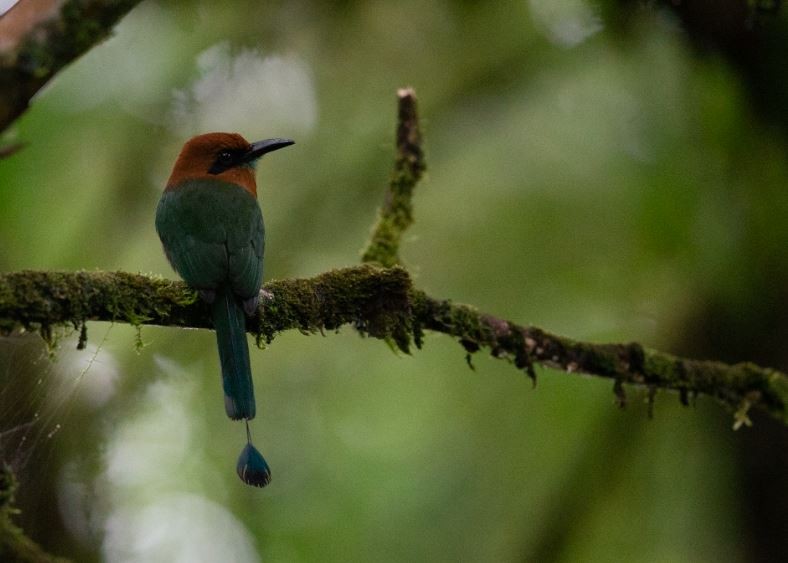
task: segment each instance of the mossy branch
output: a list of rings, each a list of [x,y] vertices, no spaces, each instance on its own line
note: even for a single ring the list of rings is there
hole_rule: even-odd
[[[59,71],[95,45],[107,38],[117,21],[141,0],[49,0],[45,2],[22,0],[0,19],[0,131],[5,129],[26,110],[32,97]]]
[[[210,310],[185,283],[161,278],[123,272],[84,272],[21,271],[0,274],[0,330],[8,332],[17,328],[39,331],[45,339],[50,340],[53,327],[69,325],[81,329],[86,321],[106,321],[132,324],[198,328],[212,328]],[[334,330],[346,323],[371,336],[392,339],[407,350],[411,283],[407,272],[400,268],[382,269],[372,264],[330,271],[309,279],[274,280],[265,284],[264,289],[270,296],[260,301],[263,313],[250,320],[247,327],[260,341],[270,342],[278,332],[291,329],[307,332]]]
[[[335,270],[307,279],[273,280],[264,286],[273,296],[262,301],[260,314],[250,320],[248,330],[260,341],[270,343],[280,331],[295,329],[305,333],[325,332],[349,324],[363,334],[390,341],[407,353],[413,341],[420,349],[425,329],[455,337],[470,355],[485,347],[494,357],[508,360],[535,380],[535,363],[570,372],[613,379],[620,402],[624,400],[623,384],[642,385],[653,391],[670,389],[679,392],[682,401],[699,394],[712,396],[734,410],[742,423],[750,406],[760,408],[788,425],[788,375],[748,363],[730,365],[719,362],[684,359],[643,347],[639,343],[599,344],[577,341],[533,327],[519,325],[478,311],[473,307],[431,297],[413,287],[406,271],[400,267],[380,268],[370,264]],[[209,309],[185,283],[123,272],[50,272],[24,271],[0,274],[0,329],[9,331],[19,327],[40,332],[45,339],[50,339],[55,326],[81,327],[90,320],[192,328],[212,328]]]
[[[426,168],[421,145],[421,135],[418,118],[415,92],[410,87],[398,90],[398,120],[396,136],[396,153],[394,166],[384,202],[380,209],[376,223],[373,227],[370,239],[362,254],[362,262],[373,262],[388,267],[400,263],[399,250],[402,234],[413,222],[412,192]]]
[[[607,378],[614,380],[614,391],[621,407],[626,401],[623,383],[647,387],[651,403],[657,390],[676,390],[683,404],[689,404],[689,396],[708,395],[718,400],[734,411],[736,427],[749,423],[748,410],[756,406],[788,425],[788,375],[773,369],[764,368],[748,362],[731,365],[720,362],[682,358],[647,348],[638,343],[600,344],[579,341],[553,334],[536,327],[524,326],[480,312],[472,307],[433,298],[415,289],[412,293],[413,325],[417,339],[421,328],[448,334],[457,338],[469,354],[486,347],[494,357],[509,360],[536,381],[534,364],[539,364],[574,374],[583,374]]]
[[[486,347],[494,357],[509,359],[536,383],[535,363],[566,371],[614,379],[614,392],[621,407],[626,403],[624,383],[648,387],[649,413],[658,389],[676,390],[683,404],[688,404],[690,395],[704,394],[714,397],[733,410],[736,418],[734,425],[749,424],[748,411],[755,404],[788,425],[788,375],[748,363],[729,365],[720,362],[691,360],[648,349],[637,343],[619,344],[592,344],[554,335],[535,327],[526,327],[479,312],[472,307],[435,299],[418,290],[411,291],[413,317],[410,322],[417,347],[421,346],[422,328],[445,333],[457,338],[469,355]],[[390,266],[399,263],[398,251],[402,235],[413,221],[411,201],[414,189],[426,167],[423,154],[415,93],[411,88],[398,90],[398,115],[395,164],[390,183],[362,261]]]

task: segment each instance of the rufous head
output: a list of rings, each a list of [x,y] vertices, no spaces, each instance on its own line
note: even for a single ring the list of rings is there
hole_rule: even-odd
[[[293,140],[276,138],[250,143],[237,133],[222,133],[218,132],[198,135],[185,143],[176,161],[165,190],[175,189],[185,181],[203,179],[214,179],[237,184],[256,197],[255,166],[257,160],[265,154],[293,144]]]

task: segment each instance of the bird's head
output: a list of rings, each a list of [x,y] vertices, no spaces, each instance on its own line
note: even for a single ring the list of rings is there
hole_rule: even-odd
[[[189,180],[214,179],[237,184],[256,197],[255,166],[258,159],[265,154],[293,144],[293,140],[276,138],[250,143],[237,133],[209,133],[194,137],[185,143],[176,161],[166,187],[167,190],[173,189]]]

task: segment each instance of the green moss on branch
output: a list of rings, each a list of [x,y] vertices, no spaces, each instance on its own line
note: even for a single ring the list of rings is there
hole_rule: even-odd
[[[123,272],[56,272],[22,271],[0,274],[0,331],[10,331],[19,327],[40,332],[46,340],[55,326],[82,326],[85,321],[92,320],[129,323],[135,326],[152,325],[204,328],[212,328],[208,307],[182,282]],[[269,343],[279,331],[294,329],[310,332],[336,329],[344,324],[351,324],[362,333],[379,338],[391,339],[403,350],[408,350],[410,313],[409,296],[411,284],[408,274],[401,268],[381,269],[370,264],[356,267],[329,271],[313,278],[270,281],[263,288],[274,297],[262,300],[264,315],[255,317],[248,324],[248,330]]]
[[[398,90],[398,121],[396,139],[396,153],[394,167],[383,205],[380,209],[368,243],[362,254],[362,262],[374,262],[386,267],[390,267],[400,263],[399,250],[402,234],[413,222],[412,194],[426,167],[421,146],[421,134],[419,126],[415,93],[411,88]]]
[[[402,351],[408,351],[411,328],[411,314],[409,297],[411,289],[410,279],[406,271],[399,267],[383,269],[368,264],[356,267],[329,271],[311,279],[277,280],[265,284],[265,290],[274,296],[261,304],[263,314],[249,323],[249,329],[269,343],[278,332],[295,328],[306,333],[327,330],[335,330],[345,324],[350,324],[363,334],[384,339],[391,339]]]
[[[788,425],[788,375],[773,369],[763,368],[751,363],[727,364],[721,362],[686,359],[646,348],[637,343],[601,344],[582,342],[550,333],[535,327],[523,326],[482,313],[471,307],[429,297],[421,291],[415,291],[412,299],[414,326],[453,335],[469,353],[486,347],[494,357],[509,359],[518,367],[533,377],[533,364],[537,363],[571,373],[580,373],[612,379],[617,396],[623,402],[623,383],[648,387],[652,401],[654,391],[660,389],[678,391],[684,404],[688,395],[704,394],[715,398],[735,412],[739,423],[746,420],[747,409],[758,407]]]
[[[745,418],[749,407],[759,407],[788,424],[788,375],[748,363],[731,365],[718,362],[687,359],[648,349],[636,343],[600,344],[581,342],[532,327],[522,326],[478,311],[472,307],[433,298],[413,288],[406,270],[365,265],[335,270],[307,279],[273,280],[263,287],[271,296],[261,301],[261,314],[250,320],[247,328],[262,342],[269,342],[281,331],[296,329],[309,334],[351,325],[362,334],[390,341],[407,352],[412,337],[420,347],[424,329],[455,336],[469,354],[485,347],[494,357],[507,359],[534,379],[534,363],[573,373],[580,373],[613,379],[618,398],[623,402],[623,383],[678,391],[684,403],[688,394],[705,394],[717,399]],[[136,326],[151,324],[177,327],[212,328],[208,309],[184,283],[121,272],[21,272],[0,274],[0,330],[9,331],[19,327],[39,331],[47,339],[56,325],[82,327],[87,320],[98,320],[129,323]]]

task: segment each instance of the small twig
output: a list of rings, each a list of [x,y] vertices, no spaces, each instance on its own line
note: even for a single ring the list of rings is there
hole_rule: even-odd
[[[426,168],[421,145],[421,134],[418,119],[415,91],[409,87],[398,90],[398,121],[396,137],[396,154],[394,167],[384,202],[380,209],[367,246],[362,254],[362,262],[374,262],[386,267],[390,267],[400,263],[399,250],[402,234],[413,222],[412,192]]]

